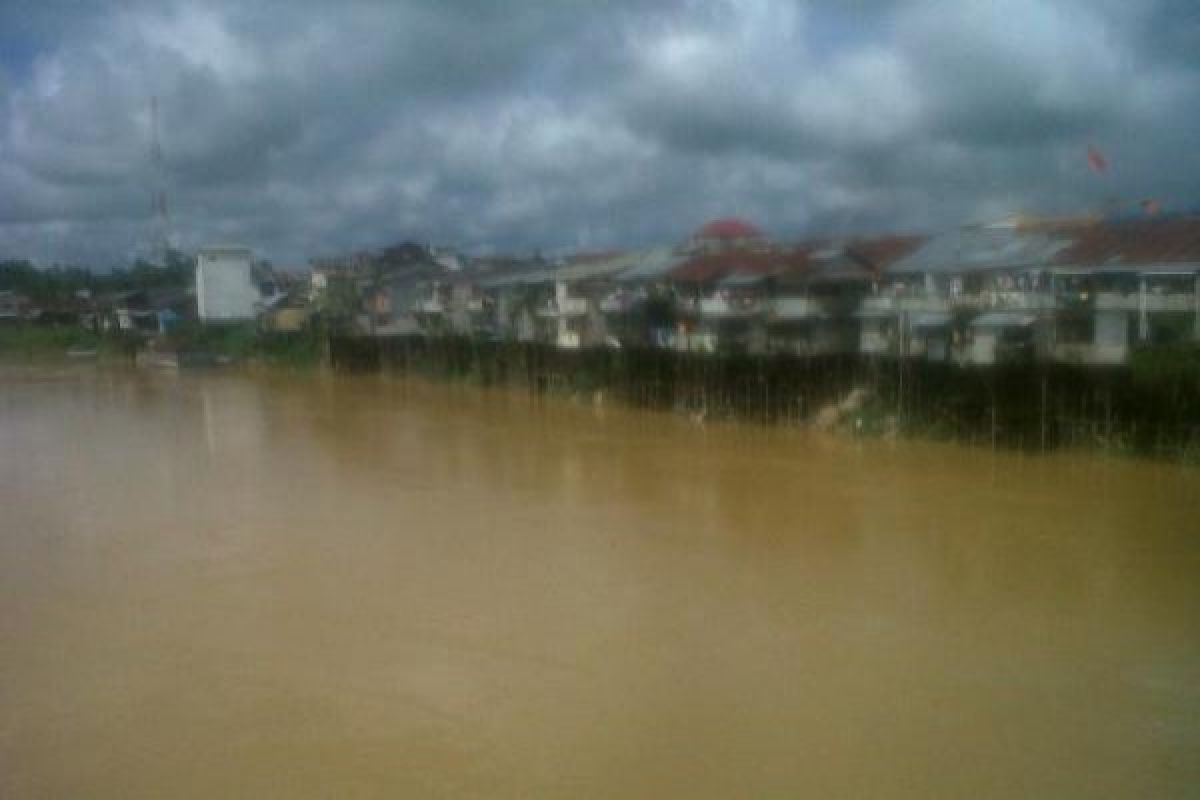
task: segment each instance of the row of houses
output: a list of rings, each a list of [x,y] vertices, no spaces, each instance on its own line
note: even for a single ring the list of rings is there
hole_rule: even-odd
[[[103,292],[81,289],[49,305],[37,303],[27,296],[13,290],[0,290],[0,324],[27,323],[46,325],[77,325],[99,332],[122,332],[152,335],[167,332],[181,320],[196,317],[196,294],[190,287],[156,287]]]
[[[1038,360],[1100,365],[1125,364],[1135,348],[1200,338],[1200,217],[1177,218],[1040,220],[1018,218],[931,235],[824,238],[791,243],[771,242],[756,226],[736,218],[711,221],[678,246],[555,258],[457,260],[451,268],[421,253],[399,270],[360,270],[358,286],[362,299],[358,330],[371,335],[452,334],[541,342],[563,348],[648,346],[698,352],[790,353],[803,356],[849,354],[984,365],[1013,360]],[[349,267],[328,265],[313,272],[313,295],[320,296],[330,276]]]
[[[185,318],[214,323],[256,320],[265,330],[300,331],[317,313],[349,322],[361,336],[454,335],[542,343],[565,349],[653,347],[692,352],[785,353],[802,356],[855,354],[965,364],[1033,360],[1098,365],[1126,364],[1135,349],[1200,338],[1200,216],[1166,218],[1045,220],[1016,218],[928,235],[825,237],[795,242],[775,242],[746,220],[720,219],[707,223],[678,245],[547,258],[474,258],[409,242],[375,251],[315,260],[308,275],[266,270],[245,247],[208,247],[197,253],[194,286],[157,288],[74,298],[72,312],[88,327],[158,334]],[[36,309],[17,293],[0,290],[0,321],[60,315],[63,309]]]

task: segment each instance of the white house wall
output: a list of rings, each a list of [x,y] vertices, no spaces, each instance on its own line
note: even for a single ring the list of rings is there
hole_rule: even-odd
[[[215,250],[202,252],[198,255],[196,276],[197,308],[201,321],[212,322],[249,320],[255,318],[255,304],[259,299],[259,291],[253,281],[251,272],[252,258],[249,250]]]

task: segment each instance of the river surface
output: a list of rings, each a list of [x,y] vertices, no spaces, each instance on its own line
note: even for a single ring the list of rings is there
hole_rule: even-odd
[[[497,392],[360,378],[0,367],[0,796],[7,798],[345,798],[366,797],[593,798],[1167,798],[1200,794],[1200,469],[1071,455],[1025,456],[937,444],[857,442],[792,431],[713,423]]]

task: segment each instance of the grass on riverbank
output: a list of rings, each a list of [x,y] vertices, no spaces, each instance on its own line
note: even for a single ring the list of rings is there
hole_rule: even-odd
[[[212,326],[185,324],[155,342],[156,349],[184,353],[201,353],[237,363],[253,363],[295,369],[316,367],[321,362],[323,350],[322,336],[315,327],[294,333],[260,332],[251,324]],[[74,325],[53,326],[25,324],[0,325],[0,358],[11,361],[55,361],[68,359],[70,351],[95,351],[96,359],[108,361],[131,358],[150,341],[138,335],[125,333],[99,333]]]
[[[135,338],[125,335],[103,336],[76,325],[36,325],[19,323],[0,326],[0,359],[24,361],[67,360],[69,351],[95,351],[97,357],[108,360],[131,357],[136,350],[137,343]]]
[[[332,340],[331,363],[338,369],[391,371],[450,381],[523,387],[534,393],[610,398],[634,407],[674,409],[705,419],[737,419],[775,424],[812,424],[824,408],[841,403],[854,388],[867,391],[863,404],[840,416],[838,428],[851,435],[935,439],[1036,451],[1069,448],[1116,454],[1143,454],[1184,463],[1200,463],[1200,347],[1192,343],[1135,350],[1128,367],[1098,367],[1051,363],[1012,363],[987,368],[845,356],[806,358],[785,355],[693,354],[652,349],[563,351],[544,344],[481,341],[450,337],[377,339],[345,337]]]
[[[240,363],[256,363],[285,368],[310,368],[321,364],[323,349],[323,337],[318,328],[312,326],[300,331],[288,333],[260,331],[252,324],[201,325],[197,323],[189,323],[176,328],[164,340],[168,348],[183,352],[206,353]]]

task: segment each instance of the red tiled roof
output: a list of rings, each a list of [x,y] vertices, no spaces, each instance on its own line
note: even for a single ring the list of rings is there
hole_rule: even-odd
[[[877,272],[885,270],[888,266],[913,252],[924,241],[924,237],[909,235],[890,235],[869,238],[855,239],[845,243],[846,252],[869,268]]]
[[[888,266],[916,250],[924,241],[926,237],[909,235],[887,235],[872,237],[861,237],[843,241],[824,239],[814,239],[803,242],[793,251],[796,255],[789,267],[778,274],[782,277],[795,280],[815,270],[825,279],[869,278],[885,270]]]
[[[667,276],[673,281],[695,283],[711,283],[733,274],[774,275],[802,267],[805,251],[794,249],[772,249],[768,250],[741,250],[723,253],[701,253],[692,255],[670,270]]]
[[[735,218],[721,218],[709,222],[704,225],[694,234],[694,238],[703,239],[730,239],[761,238],[763,234],[761,230],[747,221]]]
[[[1055,260],[1065,265],[1089,266],[1173,264],[1182,263],[1200,263],[1200,217],[1191,217],[1101,222],[1081,227],[1073,237],[1073,242],[1059,254]]]

